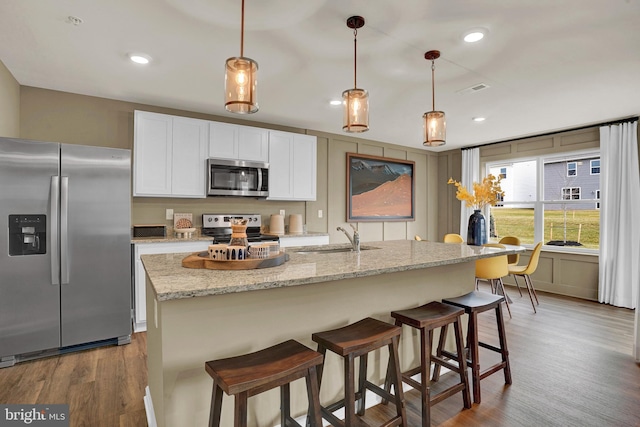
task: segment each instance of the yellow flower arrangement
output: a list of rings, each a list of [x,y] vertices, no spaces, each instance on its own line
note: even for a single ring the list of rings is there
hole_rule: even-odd
[[[488,204],[494,206],[500,200],[497,196],[504,196],[504,193],[500,185],[501,177],[496,178],[494,175],[490,174],[488,176],[484,177],[481,183],[473,182],[473,195],[461,183],[450,178],[447,184],[453,184],[457,187],[456,196],[458,200],[466,202],[466,206],[481,210]]]

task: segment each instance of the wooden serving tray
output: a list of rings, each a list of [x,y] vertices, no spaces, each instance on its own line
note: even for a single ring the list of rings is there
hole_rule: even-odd
[[[289,258],[286,253],[280,252],[278,255],[262,259],[256,259],[252,258],[244,260],[213,260],[209,258],[208,252],[197,252],[188,256],[182,260],[182,266],[186,268],[224,270],[240,270],[266,268],[278,266],[284,264]]]

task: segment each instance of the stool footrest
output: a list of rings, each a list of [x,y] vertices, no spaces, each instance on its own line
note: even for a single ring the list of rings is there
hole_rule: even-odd
[[[498,353],[501,353],[501,349],[495,346],[482,342],[478,342],[478,346],[487,349],[491,350]]]
[[[478,378],[483,379],[494,373],[499,371],[505,368],[506,366],[506,362],[501,362],[492,366],[481,372],[480,373]]]

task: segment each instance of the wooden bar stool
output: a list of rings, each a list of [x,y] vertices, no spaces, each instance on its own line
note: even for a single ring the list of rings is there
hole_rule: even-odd
[[[365,398],[366,390],[372,391],[384,399],[394,401],[396,408],[396,416],[386,422],[383,426],[407,426],[405,404],[402,389],[398,355],[398,343],[402,328],[371,318],[366,318],[360,321],[342,328],[312,334],[312,340],[318,343],[318,352],[324,356],[328,349],[344,358],[345,398],[326,407],[321,407],[322,416],[334,426],[343,426],[350,427],[360,425],[358,415],[363,416],[365,412]],[[395,395],[366,380],[368,353],[387,345],[389,349],[389,363],[390,379],[395,389]],[[354,362],[356,357],[360,357],[357,393],[355,389],[355,366]],[[338,419],[332,412],[345,407],[345,421]],[[318,384],[321,384],[323,364],[318,370]],[[356,413],[356,399],[358,404]]]
[[[319,390],[316,367],[323,363],[323,355],[293,340],[290,340],[250,354],[205,362],[205,370],[214,380],[211,404],[209,427],[219,427],[222,405],[222,392],[235,396],[234,423],[235,427],[247,427],[247,402],[248,398],[276,387],[281,387],[281,426],[299,425],[290,415],[290,383],[301,378],[306,378],[309,407],[308,423],[313,427],[321,427],[322,423],[320,411]]]
[[[511,373],[502,308],[502,302],[504,302],[504,296],[475,291],[459,297],[443,299],[441,302],[462,308],[469,316],[467,338],[467,346],[468,356],[467,363],[471,366],[473,386],[473,403],[481,403],[480,380],[503,369],[506,384],[512,384]],[[498,347],[479,341],[478,330],[478,314],[495,309],[499,343]],[[499,353],[501,357],[501,362],[495,364],[480,372],[479,347]],[[456,358],[458,357],[444,349],[446,334],[441,335],[436,355]],[[435,365],[434,380],[438,380],[439,366]]]
[[[402,373],[402,380],[421,392],[422,402],[422,426],[427,427],[431,425],[430,410],[431,406],[461,391],[465,408],[471,408],[471,403],[466,361],[466,357],[456,357],[457,364],[451,363],[440,355],[433,356],[432,352],[433,332],[436,328],[441,328],[440,334],[446,334],[448,324],[453,324],[455,332],[457,354],[464,354],[464,348],[461,323],[461,317],[464,313],[464,309],[437,302],[431,302],[416,308],[392,312],[391,316],[396,319],[395,323],[398,327],[404,324],[420,330],[421,343],[420,366]],[[461,381],[436,394],[431,395],[430,369],[432,361],[436,366],[443,366],[458,374]],[[414,381],[411,377],[420,372],[420,382]],[[388,380],[385,384],[385,390],[390,390],[390,384]]]

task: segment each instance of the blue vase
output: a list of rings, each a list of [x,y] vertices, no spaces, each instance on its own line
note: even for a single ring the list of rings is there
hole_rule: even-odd
[[[474,210],[474,213],[470,216],[468,224],[467,240],[467,244],[480,246],[488,242],[488,238],[487,234],[485,217],[483,215],[480,210]]]

